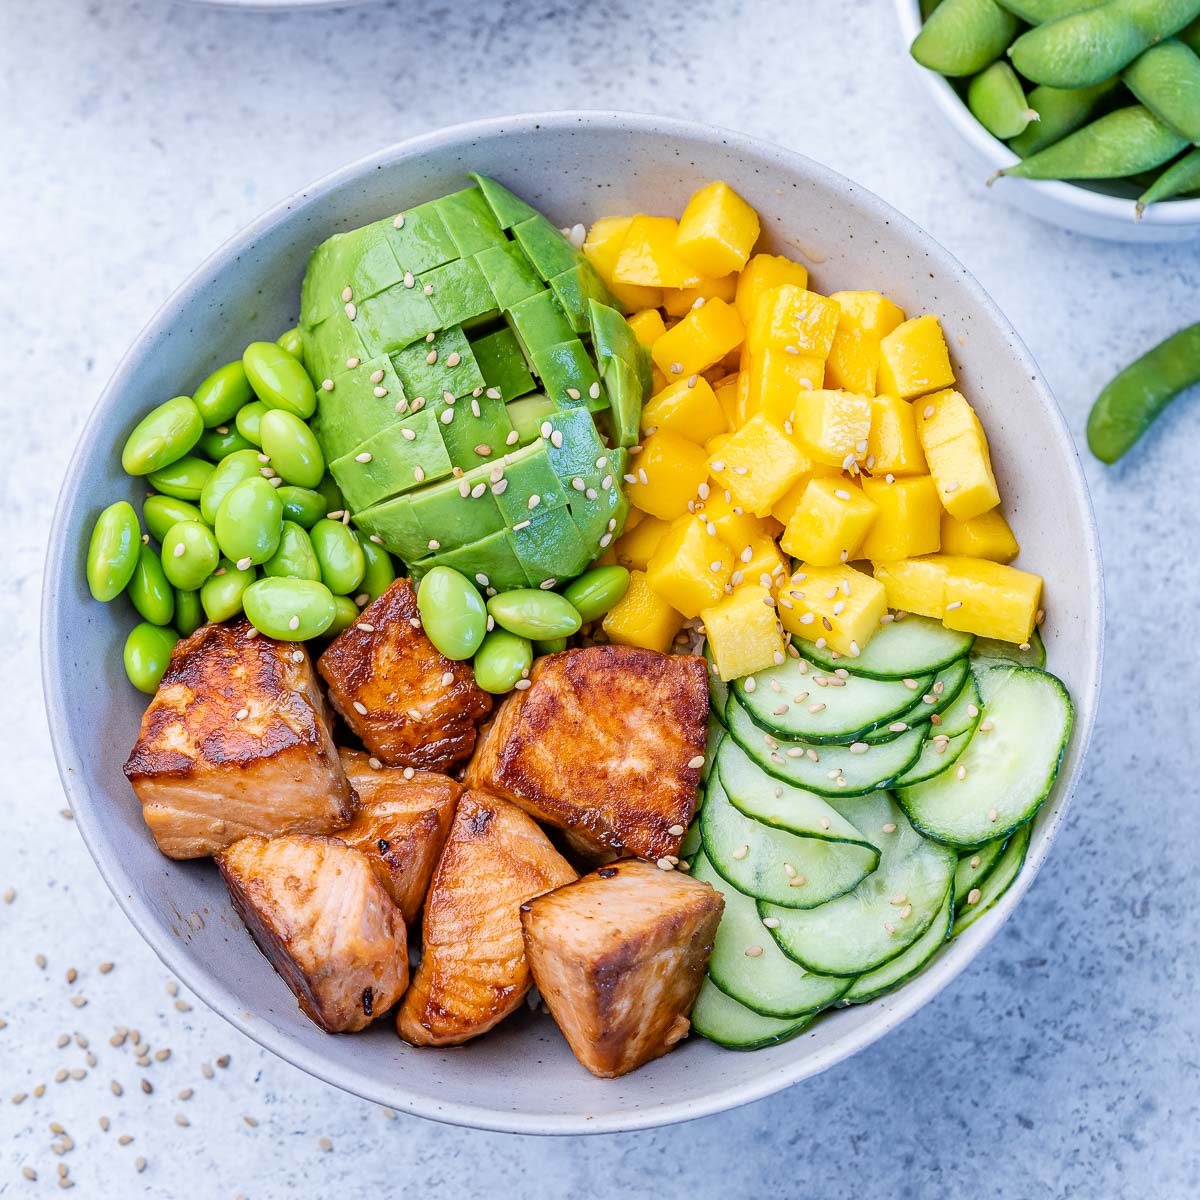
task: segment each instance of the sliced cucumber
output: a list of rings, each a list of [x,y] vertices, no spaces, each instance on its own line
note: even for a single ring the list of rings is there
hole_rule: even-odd
[[[893,783],[895,788],[908,787],[935,777],[950,768],[967,747],[973,732],[968,731],[948,740],[945,744],[935,740],[937,734],[931,734],[922,746],[921,754],[913,765]]]
[[[967,906],[967,898],[972,889],[980,888],[998,862],[1007,843],[1008,838],[1001,838],[961,853],[956,870],[954,886],[956,911],[960,911]]]
[[[913,706],[914,691],[899,679],[881,680],[852,676],[841,679],[802,658],[787,659],[783,664],[734,682],[732,693],[757,724],[777,736],[801,739],[812,744],[855,741],[895,721]],[[917,678],[918,697],[935,682],[933,674],[924,674]]]
[[[716,715],[718,720],[724,720],[729,692],[729,684],[722,680],[717,672],[716,666],[707,640],[704,647],[704,655],[707,667],[707,678],[711,713]]]
[[[702,983],[691,1014],[692,1031],[728,1049],[752,1050],[786,1041],[801,1031],[812,1020],[811,1016],[788,1019],[780,1019],[762,1015],[751,1010],[723,992],[707,975]]]
[[[828,670],[842,666],[855,675],[878,679],[896,679],[934,672],[958,658],[965,656],[972,647],[973,635],[947,629],[940,621],[910,614],[881,627],[857,657],[839,655],[828,648],[821,650],[805,645],[804,654]]]
[[[783,908],[813,908],[852,891],[877,865],[881,854],[873,847],[800,836],[770,827],[743,815],[730,803],[719,779],[713,778],[700,820],[705,855],[724,879],[746,895],[768,900]]]
[[[843,797],[861,795],[886,786],[916,761],[924,739],[924,727],[915,728],[883,744],[870,746],[861,754],[842,746],[815,746],[801,741],[779,740],[759,727],[733,696],[727,708],[729,734],[758,765],[775,778],[827,797]]]
[[[901,791],[897,795],[911,821],[927,836],[951,846],[974,846],[1005,836],[1035,814],[1054,784],[1072,724],[1073,709],[1065,688],[1054,676],[1037,669],[1001,665],[979,671],[978,680],[985,718],[953,770]]]
[[[929,731],[931,735],[941,734],[953,738],[964,732],[973,731],[981,719],[982,700],[972,670],[952,702],[935,714],[940,718]]]
[[[971,657],[984,664],[995,661],[1011,662],[1017,665],[1044,668],[1046,660],[1045,646],[1039,631],[1035,628],[1028,643],[1029,649],[1024,651],[1017,644],[986,638],[976,638],[972,651]]]
[[[941,725],[942,714],[952,706],[963,690],[972,673],[967,658],[960,658],[942,668],[927,689],[915,692],[915,702],[893,722],[867,735],[864,740],[876,744],[892,739],[908,729],[918,727],[927,728],[930,723]]]
[[[692,862],[692,876],[711,885],[725,897],[725,906],[708,965],[709,974],[726,994],[756,1012],[773,1017],[794,1017],[818,1011],[837,1001],[850,985],[848,980],[816,975],[806,971],[783,954],[763,925],[754,900],[738,891],[725,881],[701,852]]]
[[[920,972],[941,948],[949,937],[954,913],[953,891],[949,890],[937,915],[926,931],[904,952],[875,970],[858,977],[842,999],[842,1003],[863,1003],[893,990]]]
[[[713,767],[718,746],[725,735],[725,729],[710,711],[706,734],[705,757],[701,772],[701,782],[706,782],[710,775]]]
[[[1013,833],[999,859],[982,885],[980,898],[975,904],[969,906],[958,914],[950,935],[956,936],[972,924],[1001,898],[1018,875],[1023,867],[1031,837],[1032,825],[1026,824]]]
[[[702,840],[698,816],[688,828],[682,840],[677,856],[684,860],[691,860],[696,853],[702,850]]]
[[[884,838],[879,866],[850,893],[813,909],[800,910],[759,902],[760,916],[780,921],[771,931],[783,952],[809,970],[824,975],[857,976],[872,971],[900,955],[924,933],[940,912],[952,883],[957,857],[950,849],[920,837],[887,793],[847,801],[839,807],[859,828],[869,832],[894,826],[894,831]]]

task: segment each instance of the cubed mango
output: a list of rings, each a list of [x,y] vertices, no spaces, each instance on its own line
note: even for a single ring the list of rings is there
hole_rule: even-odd
[[[689,513],[673,521],[649,561],[646,574],[649,586],[685,617],[695,617],[722,599],[732,571],[733,551],[718,538],[708,533],[704,524]]]
[[[641,310],[627,318],[627,322],[641,345],[649,349],[658,338],[666,332],[666,327],[662,316],[656,307]]]
[[[731,581],[735,588],[751,585],[772,589],[779,587],[786,579],[790,564],[773,537],[759,535],[740,548],[733,546],[737,554]]]
[[[761,411],[779,425],[794,421],[796,399],[801,392],[823,388],[826,364],[819,357],[796,355],[780,349],[767,347],[751,348],[746,346],[741,358],[747,381],[744,397],[743,421]]]
[[[753,417],[725,441],[718,452],[708,460],[708,469],[721,488],[728,489],[733,497],[743,508],[759,517],[767,516],[776,502],[804,470],[807,459],[783,430],[760,413]]]
[[[888,607],[902,612],[909,612],[940,619],[944,611],[944,584],[946,569],[941,556],[933,556],[891,561],[873,561],[874,578],[885,588]]]
[[[946,511],[941,513],[941,551],[948,555],[983,558],[1002,563],[1010,563],[1019,554],[1019,545],[1008,523],[999,508],[994,508],[967,521],[961,521]]]
[[[664,289],[662,306],[670,316],[681,317],[687,314],[696,304],[697,300],[706,301],[717,298],[733,304],[736,296],[737,274],[731,274],[720,278],[704,277],[695,287],[678,289]]]
[[[648,585],[646,573],[633,569],[625,595],[603,618],[602,626],[611,643],[634,646],[663,653],[670,651],[675,636],[683,625],[683,617]]]
[[[642,519],[631,528],[628,524],[625,530],[613,546],[617,563],[631,570],[645,570],[650,558],[669,527],[668,522],[648,515],[642,515]],[[640,510],[632,509],[631,516]]]
[[[696,515],[712,526],[713,530],[726,544],[739,551],[749,543],[761,538],[770,536],[766,523],[745,508],[721,488],[712,487]]]
[[[823,389],[798,394],[795,409],[794,432],[796,439],[808,455],[817,462],[841,468],[865,459],[868,454],[872,415],[872,399],[850,393]]]
[[[687,512],[688,503],[696,500],[700,485],[705,482],[708,472],[705,449],[669,430],[661,430],[645,439],[641,453],[631,460],[630,472],[637,482],[627,483],[626,492],[633,506],[660,519],[671,520]]]
[[[886,614],[887,600],[883,585],[871,577],[847,565],[823,567],[802,563],[777,595],[779,618],[785,629],[794,636],[853,658],[863,650],[880,627],[880,619]]]
[[[767,291],[783,284],[791,284],[807,290],[808,270],[801,264],[782,256],[760,253],[752,256],[738,276],[736,305],[745,324],[749,325],[755,313],[759,297]]]
[[[643,287],[618,281],[615,277],[615,270],[622,247],[633,217],[606,217],[598,220],[591,226],[583,246],[583,251],[609,289],[627,311],[638,309],[656,309],[662,302],[662,291],[656,287]]]
[[[944,624],[949,628],[1018,644],[1027,643],[1033,631],[1041,602],[1043,583],[1042,577],[1016,568],[982,559],[944,556]]]
[[[837,325],[840,309],[835,302],[819,294],[791,284],[786,284],[768,290],[760,296],[748,332],[748,340],[753,348],[766,347],[783,350],[799,356],[827,359]]]
[[[868,439],[868,466],[876,476],[926,474],[928,469],[917,431],[916,413],[912,403],[893,395],[884,394],[872,397],[872,412],[871,429]]]
[[[698,190],[689,200],[680,219],[676,243],[679,255],[706,275],[717,277],[741,270],[746,264],[760,231],[759,219],[754,209],[724,181],[715,181]]]
[[[785,529],[781,542],[784,551],[796,558],[817,566],[832,566],[856,557],[876,517],[876,505],[858,486],[836,478],[815,478],[810,480]]]
[[[718,401],[725,416],[729,428],[734,428],[736,424],[741,423],[737,420],[738,412],[737,404],[739,387],[739,379],[738,374],[726,377],[712,385]]]
[[[657,340],[651,350],[653,361],[668,379],[672,380],[697,373],[718,362],[729,352],[741,344],[745,330],[735,307],[719,299],[713,299],[699,308],[695,308]]]
[[[648,401],[642,411],[641,422],[643,430],[667,429],[700,444],[730,428],[710,383],[701,376],[691,376],[672,383]]]
[[[896,394],[903,399],[909,399],[953,385],[955,377],[950,363],[947,345],[937,316],[924,315],[903,322],[881,339],[877,392]]]
[[[943,508],[961,520],[969,520],[997,506],[1000,499],[985,436],[975,413],[957,391],[947,389],[918,402],[917,430],[931,474],[936,483]]]
[[[755,585],[745,585],[700,614],[718,673],[722,680],[730,681],[783,663],[785,658],[783,639],[779,629],[772,597],[768,589]]]
[[[837,292],[828,297],[839,305],[840,311],[837,327],[826,365],[826,376],[829,387],[846,389],[867,396],[875,396],[881,340],[905,320],[905,313],[890,300],[876,292]]]
[[[861,546],[863,556],[870,559],[889,561],[935,553],[941,548],[940,530],[942,510],[936,487],[931,477],[927,476],[897,478],[890,482],[882,478],[864,478],[862,485],[864,493],[877,507],[876,517]]]
[[[613,278],[616,283],[659,288],[667,287],[680,288],[697,286],[703,274],[680,257],[676,248],[677,224],[673,218],[640,215],[632,218],[624,236],[613,271]],[[637,307],[650,307],[643,304]]]

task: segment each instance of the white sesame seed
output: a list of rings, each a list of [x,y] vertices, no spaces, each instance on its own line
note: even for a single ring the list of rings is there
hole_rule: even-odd
[[[367,715],[368,711],[365,705],[357,700],[353,702],[353,707],[359,715]]]
[[[361,464],[365,464],[372,461],[372,455],[368,452],[363,452],[355,456],[355,461]]]
[[[252,564],[252,559],[248,556],[239,559],[236,563],[236,568],[240,571],[246,570],[250,568]]]
[[[743,845],[732,852],[732,858],[736,860],[740,861],[746,858],[750,851],[750,847],[747,845]]]
[[[530,680],[526,679],[521,679],[516,682],[514,686],[516,690],[521,691],[528,690],[532,685]]]
[[[345,313],[349,320],[354,321],[357,315],[357,306],[352,302],[347,302],[344,306]]]

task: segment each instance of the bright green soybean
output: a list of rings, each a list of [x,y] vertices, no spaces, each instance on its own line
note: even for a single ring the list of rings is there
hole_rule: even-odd
[[[151,625],[167,626],[173,618],[175,602],[174,591],[165,574],[158,554],[147,545],[141,544],[139,551],[138,560],[128,585],[128,595],[135,609]]]
[[[196,448],[214,463],[219,463],[222,459],[239,450],[254,449],[254,444],[242,436],[235,427],[223,425],[213,429],[206,429],[199,440]]]
[[[190,635],[206,621],[199,590],[176,591],[175,601],[174,626],[181,636],[185,637]]]
[[[622,599],[629,587],[630,573],[626,568],[618,565],[611,565],[592,569],[580,576],[564,589],[562,595],[577,610],[583,622],[591,622],[604,615]]]
[[[475,656],[473,665],[476,682],[480,688],[492,694],[503,694],[512,690],[518,681],[527,676],[533,657],[532,646],[529,640],[502,629],[497,629],[486,635]]]
[[[234,451],[219,462],[206,482],[200,497],[200,510],[204,521],[211,525],[215,523],[218,510],[226,495],[239,483],[251,478],[261,478],[261,463],[258,449]]]
[[[533,650],[535,655],[539,657],[545,655],[564,652],[568,644],[566,637],[546,640],[535,640],[533,643]]]
[[[1032,25],[1038,25],[1055,20],[1090,7],[1094,7],[1102,0],[1000,0],[1001,4],[1013,14]]]
[[[1010,141],[1010,148],[1023,159],[1052,144],[1086,124],[1097,112],[1101,103],[1120,83],[1115,77],[1091,88],[1077,89],[1062,89],[1040,86],[1029,93],[1028,100],[1030,107],[1037,111],[1040,119],[1030,123],[1022,133]]]
[[[1040,115],[1031,108],[1017,74],[1006,61],[997,61],[971,80],[967,95],[968,107],[977,120],[995,137],[1005,139],[1015,137],[1023,132],[1030,123],[1038,120]]]
[[[242,597],[244,610],[254,627],[267,636],[286,641],[302,641],[319,636],[328,630],[338,614],[334,596],[324,584],[316,581],[264,577],[248,587]]]
[[[293,521],[307,530],[327,513],[325,499],[315,490],[285,484],[276,490],[281,502],[285,519]]]
[[[322,517],[308,533],[320,568],[320,577],[332,593],[339,595],[349,594],[357,589],[364,577],[366,566],[362,548],[353,530],[340,522]]]
[[[199,499],[204,485],[214,470],[213,464],[197,457],[189,455],[148,475],[146,480],[155,491],[174,498],[193,502]]]
[[[289,520],[284,520],[278,546],[275,552],[263,565],[263,575],[270,577],[283,577],[313,580],[321,580],[320,566],[308,534],[299,524]]]
[[[207,525],[194,521],[182,521],[171,527],[162,541],[162,561],[164,573],[174,588],[190,591],[197,590],[218,565],[221,557],[216,537]]]
[[[253,399],[252,391],[242,364],[239,360],[224,365],[207,377],[195,390],[193,399],[206,427],[210,429],[231,422],[240,408]]]
[[[314,387],[302,364],[283,348],[272,342],[253,342],[244,351],[242,362],[251,385],[260,400],[271,408],[284,409],[303,419],[311,418],[316,408],[316,397]]]
[[[183,521],[203,521],[200,509],[190,502],[163,495],[152,495],[145,500],[143,506],[143,518],[152,537],[161,544],[168,530],[174,525]]]
[[[1002,55],[1016,33],[1017,22],[1013,15],[993,0],[943,0],[926,21],[911,47],[912,56],[921,65],[945,75],[960,76],[977,74]]]
[[[304,421],[284,409],[273,409],[264,414],[260,424],[261,449],[270,458],[270,465],[287,483],[307,488],[315,488],[323,479],[325,472],[325,461],[318,441]]]
[[[214,529],[221,551],[226,557],[243,566],[265,563],[275,552],[281,537],[283,520],[282,507],[275,490],[266,479],[259,476],[246,479],[235,485],[221,502],[217,512]]]
[[[123,663],[128,679],[140,691],[151,695],[155,692],[169,664],[171,653],[178,639],[176,631],[170,628],[143,622],[135,626],[128,635],[123,650]]]
[[[1200,14],[1200,0],[1108,0],[1098,5],[1037,26],[1016,39],[1009,51],[1014,66],[1022,75],[1036,83],[1063,88],[1091,87],[1118,73],[1149,47],[1177,32]]]
[[[359,543],[364,557],[365,569],[359,588],[360,592],[366,594],[369,603],[378,598],[396,579],[395,565],[389,552],[371,541],[364,535],[359,535]]]
[[[298,361],[303,361],[303,337],[299,327],[294,327],[282,334],[276,340],[276,345]]]
[[[1200,56],[1181,41],[1172,38],[1145,51],[1123,72],[1122,80],[1139,101],[1172,129],[1190,142],[1200,145]]]
[[[326,474],[318,484],[316,489],[323,497],[327,506],[324,511],[324,516],[331,512],[346,510],[346,504],[341,490],[331,475]]]
[[[137,567],[141,549],[140,528],[135,510],[127,501],[118,501],[104,509],[98,517],[89,542],[86,564],[86,577],[92,597],[103,602],[110,601],[123,592],[131,580]]]
[[[201,604],[209,621],[218,622],[230,619],[242,611],[244,592],[257,579],[257,572],[253,566],[241,569],[228,559],[222,559],[216,571],[205,581],[200,590]]]
[[[143,418],[128,436],[121,455],[122,468],[130,475],[139,476],[147,475],[180,460],[195,446],[204,428],[198,408],[190,397],[180,396],[165,402],[154,409]]]
[[[487,611],[501,627],[523,638],[542,640],[568,636],[578,630],[582,623],[582,616],[565,597],[556,593],[539,589],[512,589],[490,598],[487,603]]]
[[[424,631],[436,648],[448,659],[460,661],[470,658],[480,646],[487,631],[487,611],[478,590],[467,578],[452,568],[444,566],[435,566],[421,579],[417,596],[417,603]]]
[[[1138,199],[1136,211],[1139,220],[1146,207],[1154,203],[1191,192],[1200,191],[1200,149],[1197,149],[1170,165]]]
[[[339,634],[354,624],[359,619],[360,611],[354,600],[347,596],[334,596],[335,615],[332,623],[325,632],[327,636],[333,637]]]
[[[261,447],[261,421],[269,407],[261,401],[253,401],[239,410],[235,422],[237,433],[254,446]]]

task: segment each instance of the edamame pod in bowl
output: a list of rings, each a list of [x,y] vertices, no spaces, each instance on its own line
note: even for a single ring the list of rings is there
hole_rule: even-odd
[[[998,59],[1008,46],[1016,32],[1017,22],[1011,13],[993,0],[943,0],[928,18],[911,48],[912,56],[924,66],[945,75],[956,76],[974,75]]]
[[[122,467],[128,474],[137,476],[148,475],[182,459],[195,445],[204,429],[199,411],[190,397],[179,396],[160,405],[145,416],[135,427],[126,440],[121,457]]]
[[[142,544],[139,551],[138,561],[128,585],[128,593],[133,606],[146,621],[155,625],[168,625],[174,616],[174,591],[164,572],[159,555],[149,546]]]
[[[262,451],[270,460],[270,466],[289,484],[307,488],[315,488],[325,475],[325,461],[316,437],[301,419],[285,409],[271,409],[262,416],[259,429]]]
[[[130,631],[123,648],[123,662],[127,678],[138,690],[148,694],[154,694],[169,664],[171,653],[178,639],[176,630],[142,621]]]
[[[320,570],[320,577],[331,592],[337,595],[347,595],[355,591],[362,581],[366,567],[364,555],[360,543],[352,530],[341,522],[322,517],[308,533]]]
[[[200,509],[190,502],[163,495],[151,495],[145,501],[143,507],[143,518],[152,537],[161,544],[167,532],[172,526],[181,521],[200,521],[204,519]]]
[[[527,676],[532,664],[532,646],[528,640],[504,629],[496,629],[486,635],[475,656],[473,664],[476,682],[480,688],[492,694],[501,695],[511,691],[521,679]]]
[[[244,591],[256,580],[257,572],[253,566],[241,568],[228,559],[222,559],[214,573],[205,581],[200,590],[200,600],[208,620],[218,622],[230,619],[242,611]]]
[[[197,457],[188,455],[152,473],[145,478],[155,491],[175,498],[193,502],[199,500],[204,486],[214,469],[213,464]]]
[[[261,476],[262,465],[257,449],[235,451],[222,459],[208,477],[199,497],[201,514],[205,522],[211,525],[215,523],[218,510],[223,500],[234,487],[245,480]]]

